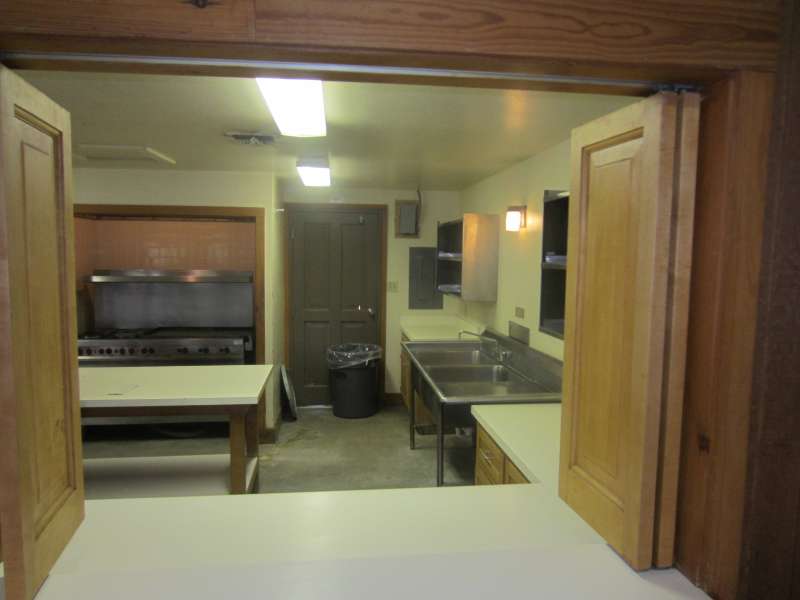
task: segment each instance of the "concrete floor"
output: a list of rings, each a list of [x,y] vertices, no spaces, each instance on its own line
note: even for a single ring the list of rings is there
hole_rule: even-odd
[[[435,486],[435,437],[431,435],[417,435],[417,450],[409,450],[407,413],[404,407],[392,406],[367,419],[346,420],[334,417],[328,408],[301,408],[299,421],[283,423],[278,443],[260,446],[260,493],[420,487]],[[157,438],[146,428],[116,430],[96,427],[89,431],[84,442],[84,458],[97,458],[148,456],[162,456],[228,453],[228,442],[224,425],[206,426],[204,436],[185,439]],[[449,435],[446,439],[445,480],[447,485],[469,485],[473,481],[474,453],[470,436]]]

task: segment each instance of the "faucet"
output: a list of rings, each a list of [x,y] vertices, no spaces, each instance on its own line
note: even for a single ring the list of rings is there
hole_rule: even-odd
[[[461,330],[458,335],[458,339],[463,339],[463,335],[470,335],[479,339],[482,345],[485,342],[490,343],[494,345],[494,357],[498,359],[502,363],[510,360],[513,355],[512,351],[505,349],[501,349],[499,341],[497,339],[480,334],[475,333],[467,330]]]

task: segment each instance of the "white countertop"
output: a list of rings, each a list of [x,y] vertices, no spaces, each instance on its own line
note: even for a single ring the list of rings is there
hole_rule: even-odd
[[[109,367],[85,367],[79,369],[80,389],[80,403],[82,408],[115,407],[142,407],[236,405],[253,405],[257,403],[266,382],[272,372],[272,365],[214,365],[210,366]]]
[[[480,333],[484,331],[485,327],[479,323],[456,315],[433,315],[421,316],[417,315],[400,318],[401,332],[412,341],[422,341],[458,339],[459,332],[465,330]]]
[[[675,570],[638,574],[629,569],[578,516],[557,498],[535,485],[518,485],[211,497],[88,501],[85,519],[43,586],[36,600],[175,598],[198,600],[239,597],[344,598],[514,598],[648,600],[706,597]]]
[[[551,493],[558,494],[558,484],[561,420],[561,404],[522,404],[518,405],[474,405],[471,412],[477,421],[495,441],[509,458],[523,473],[529,481],[541,483]]]

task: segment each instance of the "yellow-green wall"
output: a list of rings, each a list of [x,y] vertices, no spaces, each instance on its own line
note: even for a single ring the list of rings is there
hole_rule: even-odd
[[[542,248],[542,222],[543,196],[546,189],[569,189],[570,144],[567,140],[477,183],[462,191],[461,196],[463,212],[477,212],[501,215],[501,229],[499,255],[498,298],[496,303],[461,303],[462,314],[483,323],[504,334],[508,334],[508,322],[512,320],[529,328],[531,332],[530,346],[559,359],[563,359],[563,341],[538,331]],[[506,232],[504,226],[505,213],[508,206],[527,205],[528,228],[517,233]],[[525,312],[525,319],[515,317],[515,307],[522,307]]]

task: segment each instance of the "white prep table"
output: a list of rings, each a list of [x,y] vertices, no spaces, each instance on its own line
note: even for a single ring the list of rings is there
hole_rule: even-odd
[[[675,570],[635,573],[565,504],[536,485],[443,488],[88,501],[85,519],[40,590],[36,600],[138,600],[145,598],[208,600],[224,598],[360,599],[457,598],[637,600],[698,599],[707,597]]]
[[[230,423],[230,493],[246,493],[256,485],[258,472],[258,404],[272,370],[272,365],[214,365],[204,366],[113,367],[79,369],[81,414],[86,417],[107,416],[145,416],[186,415],[190,416],[227,415]]]

